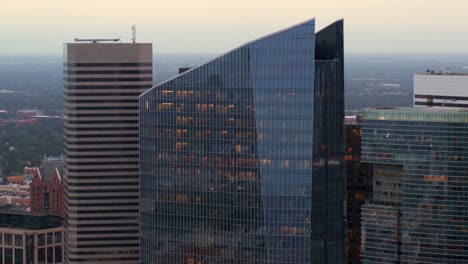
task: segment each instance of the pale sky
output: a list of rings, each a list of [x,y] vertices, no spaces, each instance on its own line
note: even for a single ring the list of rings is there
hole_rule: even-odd
[[[74,37],[87,38],[112,38],[121,36],[124,43],[131,40],[131,25],[137,25],[137,42],[152,42],[154,53],[219,53],[229,50],[250,40],[311,18],[316,17],[316,31],[337,19],[344,18],[345,28],[345,53],[403,53],[407,52],[430,53],[468,53],[468,0],[215,0],[0,0],[0,54],[10,53],[61,53],[63,42],[72,42]]]

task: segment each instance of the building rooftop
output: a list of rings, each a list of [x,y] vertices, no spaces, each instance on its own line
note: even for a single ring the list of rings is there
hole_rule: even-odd
[[[367,108],[363,110],[363,120],[373,120],[408,121],[435,122],[458,123],[468,123],[468,109],[450,108],[434,108],[412,107],[402,107],[400,108]]]
[[[468,109],[458,108],[452,108],[448,107],[446,108],[442,107],[438,108],[428,107],[368,107],[370,108],[365,108],[364,111],[370,111],[374,110],[377,111],[394,111],[415,112],[422,112],[433,113],[442,112],[440,113],[452,112],[459,113],[457,112],[467,113],[468,115]]]
[[[61,176],[63,175],[64,165],[64,163],[63,156],[57,156],[55,157],[47,157],[43,159],[40,168],[39,168],[43,181],[49,182],[52,181],[53,176],[54,174],[55,168],[57,168]]]
[[[359,115],[355,115],[351,116],[345,116],[345,124],[348,125],[356,125],[361,123],[361,116]]]
[[[468,76],[468,73],[461,73],[453,72],[448,69],[439,70],[437,71],[427,69],[425,73],[414,74],[417,75],[427,75],[444,76]]]
[[[14,213],[6,211],[0,211],[0,227],[4,228],[27,229],[36,230],[54,228],[62,226],[62,221],[63,221],[60,217],[56,216],[34,216],[26,213],[14,212]]]

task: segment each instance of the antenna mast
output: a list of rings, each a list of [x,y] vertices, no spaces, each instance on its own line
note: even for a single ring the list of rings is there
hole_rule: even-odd
[[[136,26],[134,25],[132,25],[132,42],[135,43],[136,43]]]

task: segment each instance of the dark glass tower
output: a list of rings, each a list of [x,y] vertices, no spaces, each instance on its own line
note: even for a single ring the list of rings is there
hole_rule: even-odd
[[[343,263],[344,224],[343,219],[344,168],[343,153],[343,30],[341,20],[315,35],[315,20],[310,20],[303,23],[253,41],[153,88],[140,97],[140,124],[141,128],[140,157],[140,197],[141,263]]]
[[[361,210],[365,200],[371,197],[372,191],[372,168],[371,164],[361,163],[361,139],[362,133],[360,121],[360,116],[355,117],[345,118],[346,152],[345,156],[346,164],[346,182],[347,236],[347,240],[346,244],[348,264],[356,264],[361,263]]]

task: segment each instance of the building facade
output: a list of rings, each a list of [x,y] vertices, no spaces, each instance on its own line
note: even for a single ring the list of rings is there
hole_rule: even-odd
[[[138,96],[152,86],[152,45],[137,43],[69,43],[64,45],[64,80],[65,116],[64,126],[65,140],[65,219],[66,263],[138,263],[139,251],[139,188],[138,157],[139,153]]]
[[[140,97],[140,195],[141,263],[344,263],[344,224],[343,205],[344,181],[343,24],[340,20],[315,35],[315,20],[310,20],[243,45],[201,66],[193,68],[176,77],[153,88]]]
[[[429,71],[425,74],[414,74],[414,107],[434,107],[457,108],[468,108],[468,74],[459,74],[448,72],[440,72],[436,73]]]
[[[362,133],[360,121],[360,116],[346,116],[345,121],[346,149],[345,161],[346,159],[346,199],[347,239],[346,246],[347,254],[347,261],[352,264],[361,263],[361,209],[364,204],[365,200],[369,198],[372,193],[372,173],[370,164],[361,163],[361,139]]]
[[[11,263],[34,264],[41,264],[48,263],[53,264],[64,263],[63,222],[61,218],[54,216],[34,216],[23,214],[2,213],[0,215],[0,262],[6,264]]]
[[[30,212],[34,215],[55,215],[64,218],[64,187],[62,178],[63,172],[63,157],[59,157],[48,157],[42,160],[41,166],[38,168],[34,168],[33,177],[30,184]]]
[[[468,112],[458,109],[403,108],[401,109],[373,109],[364,111],[362,125],[363,134],[362,143],[362,161],[373,164],[374,183],[373,198],[363,208],[363,263],[466,263],[468,259],[468,218],[466,211],[468,204],[468,123]]]

